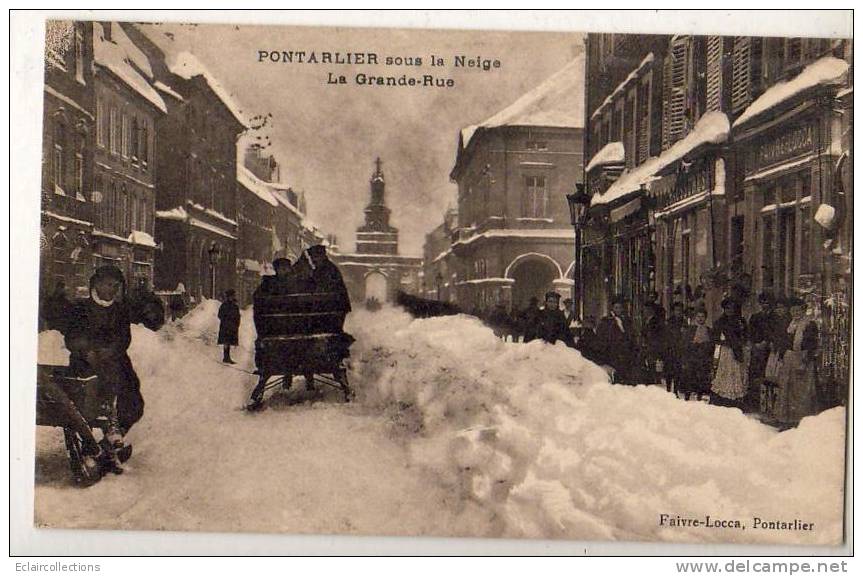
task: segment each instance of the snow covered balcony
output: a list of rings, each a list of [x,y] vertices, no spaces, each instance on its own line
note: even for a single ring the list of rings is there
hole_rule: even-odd
[[[658,156],[650,158],[645,162],[631,169],[625,170],[621,175],[604,193],[592,195],[591,207],[608,207],[612,204],[619,204],[645,191],[649,191],[653,182],[659,179],[663,170],[703,147],[709,145],[721,144],[727,141],[730,130],[729,118],[723,112],[709,112],[701,117],[688,135],[677,142]]]
[[[847,83],[849,66],[847,61],[831,56],[825,56],[809,64],[796,76],[788,80],[776,83],[768,89],[743,111],[733,124],[735,131],[750,126],[753,122],[769,113],[778,113],[786,111],[790,106],[821,88],[830,87],[839,87]]]

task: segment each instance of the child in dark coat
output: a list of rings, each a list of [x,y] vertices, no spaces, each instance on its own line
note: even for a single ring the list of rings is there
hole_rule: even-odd
[[[221,305],[218,312],[220,323],[218,338],[218,344],[223,345],[223,362],[229,364],[235,364],[231,357],[231,346],[238,346],[238,335],[241,318],[239,308],[236,302],[236,295],[234,289],[230,289],[225,292],[225,300]]]

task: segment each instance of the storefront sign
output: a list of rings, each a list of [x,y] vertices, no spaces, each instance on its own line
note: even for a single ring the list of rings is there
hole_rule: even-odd
[[[757,150],[757,170],[795,156],[812,151],[814,127],[811,123],[806,125],[793,127],[773,138],[769,138],[761,141]]]

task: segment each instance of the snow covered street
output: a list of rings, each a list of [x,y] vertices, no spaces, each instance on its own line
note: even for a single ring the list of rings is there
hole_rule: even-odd
[[[838,542],[842,535],[843,470],[819,463],[838,461],[844,450],[845,410],[838,408],[806,420],[796,429],[780,433],[730,409],[677,400],[661,388],[610,386],[603,371],[563,345],[503,343],[476,319],[464,316],[416,320],[396,309],[351,314],[346,328],[358,338],[352,350],[351,382],[357,392],[356,403],[342,404],[335,390],[313,403],[297,391],[272,397],[265,411],[253,415],[240,410],[253,383],[251,351],[254,336],[250,311],[243,311],[237,369],[223,365],[215,343],[217,302],[208,302],[157,334],[135,326],[131,351],[147,403],[145,417],[128,436],[136,449],[122,476],[108,476],[93,488],[78,489],[71,485],[60,430],[37,428],[35,523],[40,526],[181,530],[428,535],[465,535],[547,538],[830,544]],[[661,522],[661,514],[691,518],[740,519],[747,528],[680,528]],[[753,517],[769,520],[801,519],[816,524],[811,532],[754,529]]]

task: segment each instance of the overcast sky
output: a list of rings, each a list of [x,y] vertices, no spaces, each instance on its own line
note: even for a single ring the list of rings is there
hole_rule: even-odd
[[[448,180],[454,162],[459,130],[464,126],[481,122],[556,72],[583,50],[583,35],[574,33],[456,31],[206,25],[192,26],[160,25],[146,30],[171,33],[173,41],[167,43],[171,51],[187,50],[195,54],[231,93],[247,116],[272,113],[271,151],[282,166],[282,181],[306,193],[309,217],[325,232],[338,234],[342,252],[354,249],[354,231],[363,221],[363,210],[369,198],[368,183],[376,156],[382,157],[393,224],[400,229],[400,253],[421,256],[423,236],[441,221],[443,212],[455,199],[455,185]],[[422,57],[423,66],[258,63],[258,50],[322,52],[374,52],[380,61],[387,57]],[[418,77],[427,74],[455,80],[454,88],[379,87],[354,85],[354,76],[358,73]],[[456,55],[500,60],[501,66],[490,71],[452,67]],[[346,75],[348,85],[327,85],[328,72]],[[431,53],[446,58],[444,67],[430,67]]]

